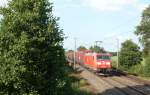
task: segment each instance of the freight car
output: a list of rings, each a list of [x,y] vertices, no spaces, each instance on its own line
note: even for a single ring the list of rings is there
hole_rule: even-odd
[[[97,72],[101,72],[101,71],[105,72],[106,71],[110,71],[112,66],[111,57],[110,59],[111,55],[110,54],[98,53],[93,52],[90,50],[84,50],[86,51],[81,51],[75,52],[75,55],[74,52],[71,52],[67,53],[67,57],[68,59],[73,61],[75,58],[76,63],[78,63],[87,67]]]

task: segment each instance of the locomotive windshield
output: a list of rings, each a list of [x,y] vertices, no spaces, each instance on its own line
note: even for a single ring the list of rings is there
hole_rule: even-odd
[[[110,56],[104,55],[97,55],[97,60],[110,60]]]

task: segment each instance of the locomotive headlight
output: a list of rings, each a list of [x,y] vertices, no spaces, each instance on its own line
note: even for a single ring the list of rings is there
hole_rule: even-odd
[[[101,65],[101,62],[97,62],[98,65]]]
[[[110,62],[106,62],[106,65],[110,65]]]

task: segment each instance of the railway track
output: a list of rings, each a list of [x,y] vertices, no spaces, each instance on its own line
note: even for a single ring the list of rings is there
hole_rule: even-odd
[[[130,89],[128,87],[127,89],[123,89],[126,88],[126,86],[118,84],[117,82],[114,84],[115,83],[105,78],[100,78],[107,83],[113,86],[114,88],[122,92],[124,95],[140,95],[140,94],[137,94],[136,92],[129,91]],[[132,93],[131,92],[132,92]],[[135,93],[136,93],[136,94]]]
[[[138,89],[134,86],[130,86],[124,83],[125,82],[121,82],[117,80],[115,80],[113,79],[108,77],[106,78],[107,77],[103,78],[105,77],[100,77],[102,80],[110,84],[111,85],[112,85],[116,88],[122,92],[126,95],[149,95],[150,93],[146,93],[140,89]]]
[[[127,82],[125,77],[116,77],[114,78],[109,78],[112,79],[114,81],[115,81],[123,85],[125,85],[125,86],[138,92],[142,95],[149,95],[150,93],[150,87],[148,87],[142,84],[136,83],[132,80],[128,80]],[[133,86],[134,85],[136,86]]]
[[[116,76],[118,75],[108,76],[101,76],[97,73],[96,73],[92,70],[82,65],[79,65],[83,68],[85,68],[82,70],[86,70],[91,73],[98,77],[101,81],[103,81],[105,85],[102,84],[103,87],[104,85],[106,89],[107,88],[105,92],[103,93],[102,94],[102,95],[150,95],[150,87],[145,84],[146,83],[141,82],[140,83],[138,79],[138,82],[133,80],[133,79],[126,76],[127,75],[122,75]],[[99,85],[102,83],[97,84]],[[100,92],[100,95],[101,95],[101,94]]]
[[[140,88],[135,87],[138,86],[138,85],[131,86],[130,84],[126,83],[125,82],[118,79],[114,79],[110,76],[111,77],[107,76],[101,76],[100,74],[96,73],[90,69],[85,67],[84,65],[84,68],[91,72],[107,83],[112,86],[114,87],[114,89],[118,90],[120,92],[124,95],[150,95],[150,87],[148,92],[148,90],[145,89],[148,88],[148,86],[144,84],[140,84],[139,86],[143,86]],[[127,77],[123,75],[117,76],[119,78],[123,78],[124,77],[129,80],[133,81],[132,78]],[[139,84],[138,82],[137,84]]]

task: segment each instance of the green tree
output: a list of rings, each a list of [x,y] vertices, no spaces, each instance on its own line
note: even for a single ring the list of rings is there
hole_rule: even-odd
[[[103,47],[95,46],[91,46],[89,49],[95,52],[100,53],[106,53],[106,52]]]
[[[141,42],[144,47],[144,54],[145,56],[148,55],[148,51],[150,50],[150,6],[148,7],[144,10],[142,15],[142,19],[139,26],[137,26],[137,28],[135,32],[135,35],[136,33],[139,37],[140,42]]]
[[[140,48],[139,48],[137,44],[136,44],[130,40],[126,40],[123,44],[122,42],[122,47],[119,54],[119,62],[121,66],[128,68],[136,64],[140,64],[142,59],[141,56]]]
[[[107,52],[109,53],[113,56],[117,56],[117,52]]]
[[[0,8],[0,13],[3,17],[1,21],[0,42],[0,94],[3,95],[58,95],[58,91],[60,94],[62,89],[65,84],[64,77],[64,69],[63,69],[65,61],[64,50],[62,46],[62,42],[64,38],[62,30],[59,27],[57,23],[57,18],[53,16],[52,9],[52,4],[47,1],[49,0],[13,0],[8,2],[8,6]]]
[[[150,6],[149,6],[143,11],[142,16],[142,18],[139,26],[137,26],[137,28],[135,32],[135,35],[136,33],[139,37],[139,39],[142,44],[144,48],[143,52],[145,60],[144,73],[146,76],[150,76]]]
[[[76,49],[79,51],[83,51],[88,49],[84,46],[80,46]]]

